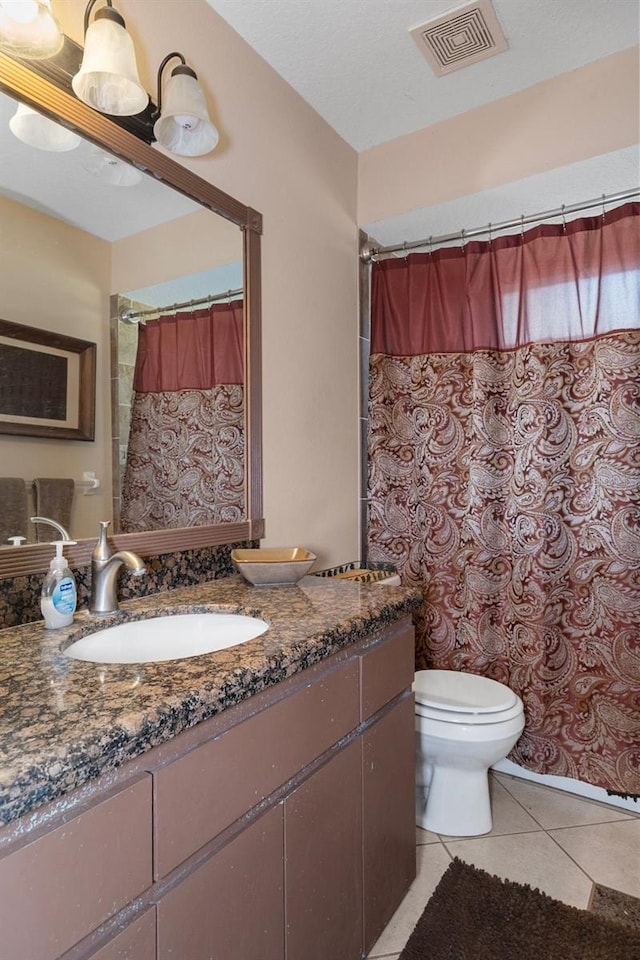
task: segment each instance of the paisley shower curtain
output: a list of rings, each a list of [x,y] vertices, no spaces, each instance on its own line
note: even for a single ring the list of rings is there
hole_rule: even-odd
[[[562,225],[544,225],[522,234],[375,263],[373,268],[369,427],[369,559],[395,563],[405,583],[421,586],[424,598],[418,625],[416,666],[470,671],[506,683],[524,699],[527,728],[509,758],[537,772],[575,778],[621,793],[640,794],[640,205],[636,203]]]
[[[121,525],[124,533],[240,520],[245,516],[244,459],[244,419],[243,304],[241,300],[154,319],[140,327],[134,377],[130,434],[122,488]]]

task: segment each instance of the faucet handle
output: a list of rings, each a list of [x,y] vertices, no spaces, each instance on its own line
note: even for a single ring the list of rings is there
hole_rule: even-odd
[[[99,533],[97,542],[92,555],[92,559],[98,561],[107,561],[111,555],[111,551],[107,539],[107,531],[110,525],[110,521],[99,521]]]

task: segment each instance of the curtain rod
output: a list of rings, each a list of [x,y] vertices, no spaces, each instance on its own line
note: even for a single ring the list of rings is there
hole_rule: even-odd
[[[187,307],[193,307],[203,304],[236,297],[244,293],[243,288],[233,290],[229,290],[225,292],[187,301],[179,302],[156,308],[135,311],[131,310],[124,310],[119,317],[120,321],[129,324],[137,324],[143,317],[157,314],[166,311],[173,311]]]
[[[366,263],[384,255],[402,251],[402,252],[457,240],[465,241],[472,237],[490,234],[494,231],[498,231],[558,217],[595,207],[617,202],[621,202],[640,196],[640,188],[635,188],[624,192],[608,195],[603,194],[599,197],[591,200],[569,205],[535,214],[497,223],[490,223],[484,226],[439,236],[433,236],[422,240],[407,242],[401,244],[386,246],[373,246],[363,249],[361,255],[361,260]]]

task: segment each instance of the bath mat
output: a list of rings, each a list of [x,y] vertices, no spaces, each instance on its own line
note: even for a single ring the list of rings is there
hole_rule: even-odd
[[[456,858],[445,872],[400,956],[400,960],[640,960],[640,931],[630,926],[564,904],[530,887],[497,878]]]
[[[640,931],[640,900],[636,898],[611,888],[595,884],[589,909],[595,914],[633,926],[636,930]]]

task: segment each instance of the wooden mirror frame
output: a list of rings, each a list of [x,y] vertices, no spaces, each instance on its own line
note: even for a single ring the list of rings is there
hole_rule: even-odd
[[[258,539],[264,536],[264,520],[262,516],[261,359],[261,281],[260,240],[262,229],[261,215],[196,175],[107,117],[93,110],[21,62],[0,53],[0,90],[55,120],[74,129],[87,139],[135,166],[205,207],[234,223],[243,231],[245,324],[245,467],[246,519],[237,522],[117,535],[110,538],[117,549],[130,549],[147,556]],[[47,571],[52,549],[46,544],[0,550],[0,579]],[[76,546],[67,548],[66,556],[74,567],[88,565],[96,538],[78,540]]]

